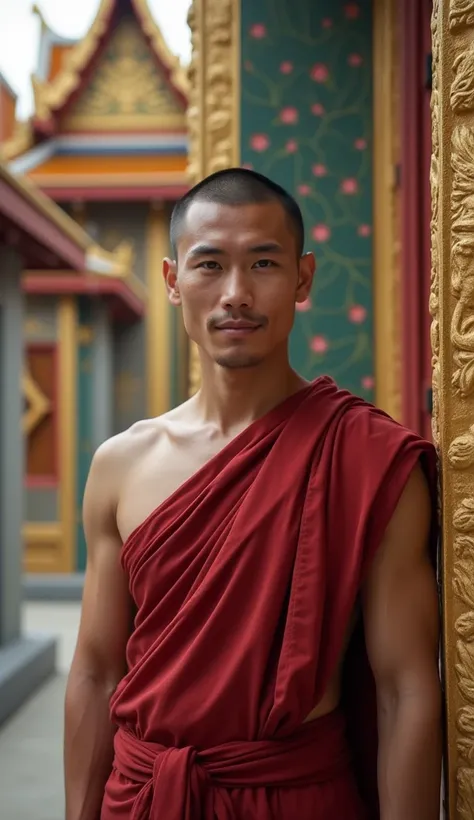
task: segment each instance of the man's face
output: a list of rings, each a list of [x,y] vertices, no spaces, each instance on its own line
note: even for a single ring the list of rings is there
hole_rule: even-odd
[[[227,206],[197,201],[190,206],[179,242],[177,266],[167,260],[164,267],[171,303],[182,306],[184,323],[189,337],[219,365],[229,368],[242,368],[256,366],[279,350],[285,350],[294,319],[295,302],[305,300],[309,293],[314,273],[314,258],[310,254],[298,259],[294,234],[284,209],[278,202],[233,206]]]

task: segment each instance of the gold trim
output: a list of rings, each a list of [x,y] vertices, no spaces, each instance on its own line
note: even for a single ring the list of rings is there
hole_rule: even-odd
[[[181,64],[180,59],[171,51],[164,38],[162,33],[153,16],[149,7],[147,0],[133,0],[133,4],[140,18],[140,22],[144,33],[150,40],[155,53],[170,72],[170,79],[175,88],[179,91],[187,98],[189,89],[186,71]]]
[[[432,263],[430,306],[432,318],[433,381],[434,395],[433,434],[440,451],[442,475],[443,543],[443,608],[444,666],[447,707],[447,749],[448,813],[451,820],[474,820],[474,427],[474,334],[472,320],[474,305],[474,102],[471,48],[474,31],[474,0],[434,0],[432,24],[433,44],[432,144],[433,148],[431,165],[432,211],[431,231]]]
[[[52,187],[56,188],[63,187],[71,187],[84,188],[91,187],[135,186],[151,187],[158,186],[189,185],[189,178],[186,172],[170,174],[148,172],[132,173],[123,172],[110,174],[67,174],[35,173],[32,177],[34,184],[44,188]]]
[[[13,135],[0,146],[0,159],[6,161],[10,161],[16,157],[25,153],[33,147],[34,139],[33,130],[31,120],[24,122],[18,121],[15,123]]]
[[[32,79],[35,109],[35,116],[41,120],[48,120],[54,112],[61,108],[69,98],[80,86],[82,74],[96,52],[101,38],[107,31],[115,5],[115,0],[101,0],[95,19],[83,39],[73,46],[65,57],[64,66],[57,76],[50,82],[42,82],[34,75]],[[186,78],[178,58],[172,54],[150,12],[146,0],[133,0],[132,5],[135,5],[138,21],[145,35],[149,37],[158,57],[170,72],[171,81],[182,94],[187,94]]]
[[[76,298],[68,296],[60,298],[58,310],[59,365],[58,382],[61,388],[59,399],[59,463],[60,480],[59,503],[60,517],[63,536],[63,544],[61,560],[62,565],[61,569],[65,572],[72,572],[76,564],[76,478],[77,464],[76,439],[77,389],[77,338],[78,326]]]
[[[373,4],[373,63],[374,102],[373,211],[374,215],[373,238],[373,289],[376,405],[400,421],[402,410],[401,381],[401,287],[397,255],[398,239],[396,231],[396,185],[394,175],[396,156],[396,136],[399,120],[399,111],[394,90],[399,81],[396,69],[396,48],[397,16],[393,0],[384,0]]]
[[[50,411],[51,407],[51,403],[40,388],[29,372],[25,371],[22,376],[22,391],[23,397],[28,401],[28,408],[24,411],[21,421],[22,431],[25,436],[29,436],[42,420]]]
[[[192,42],[192,58],[188,73],[189,81],[188,129],[190,145],[189,152],[188,174],[192,185],[213,172],[240,164],[240,26],[240,0],[193,0],[188,17]],[[195,344],[190,345],[189,390],[191,394],[198,389],[200,381],[199,357]]]
[[[184,109],[182,114],[166,115],[116,115],[112,116],[72,114],[63,121],[64,128],[70,131],[80,132],[121,132],[127,129],[153,133],[169,130],[184,131],[186,123],[186,117]]]
[[[150,207],[147,229],[147,283],[149,296],[146,326],[147,330],[147,371],[148,393],[148,413],[152,418],[170,410],[170,365],[171,357],[170,334],[170,308],[164,283],[162,277],[162,264],[164,257],[169,254],[169,245],[168,228],[166,212],[162,204],[155,204]]]
[[[30,573],[63,572],[62,555],[62,538],[63,534],[61,526],[58,522],[25,522],[22,527],[22,537],[24,550],[23,565],[24,571]]]
[[[110,252],[97,245],[90,246],[86,259],[88,278],[95,275],[97,279],[104,278],[118,279],[124,282],[135,295],[143,302],[148,299],[148,288],[137,276],[133,271],[134,263],[134,252],[131,244],[124,239],[114,250]]]

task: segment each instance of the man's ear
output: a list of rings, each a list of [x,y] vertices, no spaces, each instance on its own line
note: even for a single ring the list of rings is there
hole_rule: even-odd
[[[313,253],[309,252],[300,257],[299,268],[298,285],[296,295],[296,302],[301,303],[306,301],[309,296],[313,282],[316,269],[316,261]]]
[[[176,307],[181,305],[181,299],[179,289],[177,274],[177,265],[176,261],[166,257],[163,261],[163,276],[167,290],[169,300],[172,305]]]

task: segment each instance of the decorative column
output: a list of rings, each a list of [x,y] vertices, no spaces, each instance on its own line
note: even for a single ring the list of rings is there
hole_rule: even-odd
[[[108,306],[105,301],[98,299],[91,306],[91,321],[93,337],[92,370],[92,421],[93,425],[92,436],[92,450],[94,451],[107,439],[113,435],[113,395],[114,391],[113,376],[113,335]]]
[[[23,371],[23,301],[21,287],[22,260],[13,248],[0,247],[0,646],[18,640],[20,636],[21,583],[23,550],[21,534],[23,521],[23,498],[24,446],[21,424],[23,413],[23,399],[21,387],[21,375]]]
[[[59,368],[58,382],[61,392],[58,403],[59,411],[59,473],[60,477],[59,510],[62,531],[61,572],[73,572],[76,566],[76,554],[77,504],[76,492],[77,472],[76,420],[78,411],[77,390],[77,363],[78,355],[77,344],[78,340],[77,327],[77,304],[74,296],[65,296],[60,299],[58,310]]]
[[[240,164],[240,0],[193,0],[188,18],[192,39],[192,57],[189,73],[188,133],[190,142],[188,172],[193,185],[211,173]],[[200,380],[199,358],[196,346],[191,343],[190,356],[189,389],[191,395],[199,388]]]
[[[171,360],[170,339],[171,335],[170,320],[170,307],[162,274],[163,258],[169,255],[169,223],[163,203],[151,203],[147,228],[147,270],[148,308],[146,321],[147,331],[147,374],[148,396],[148,413],[151,418],[160,415],[170,410],[170,376]]]
[[[433,432],[440,453],[442,466],[444,663],[447,706],[447,796],[450,820],[474,820],[474,71],[474,0],[434,0],[432,25],[433,43],[433,151],[431,169],[432,199],[432,271],[431,296],[434,399]]]

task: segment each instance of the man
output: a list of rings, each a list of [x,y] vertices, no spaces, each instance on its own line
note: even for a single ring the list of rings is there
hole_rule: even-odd
[[[438,603],[431,551],[433,544],[434,455],[432,447],[326,377],[307,384],[288,365],[288,342],[296,304],[308,299],[315,270],[313,254],[305,254],[302,216],[296,202],[280,186],[249,170],[231,169],[206,178],[176,205],[170,228],[175,260],[164,261],[164,276],[171,305],[181,308],[188,336],[199,346],[203,383],[197,395],[160,418],[143,421],[103,445],[94,457],[83,503],[88,556],[81,625],[67,689],[65,751],[67,820],[356,820],[379,816],[384,820],[436,820],[439,816],[440,758],[440,690],[438,678]],[[378,726],[378,761],[372,756],[371,683],[375,679]],[[378,768],[374,799],[370,781]]]

